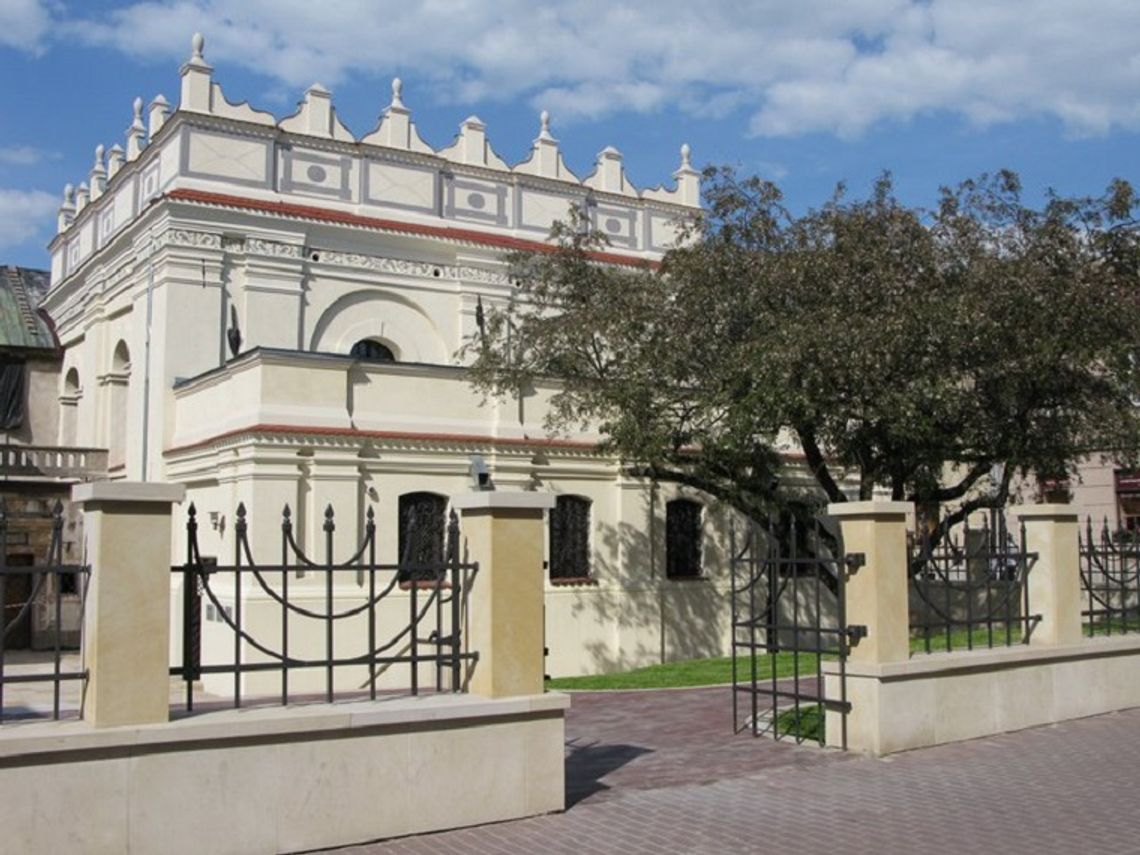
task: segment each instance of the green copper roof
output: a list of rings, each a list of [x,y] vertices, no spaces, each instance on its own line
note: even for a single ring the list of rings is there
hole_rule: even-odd
[[[0,269],[0,348],[13,349],[57,350],[58,344],[50,319],[37,308],[50,283],[49,273],[43,271],[7,266]]]

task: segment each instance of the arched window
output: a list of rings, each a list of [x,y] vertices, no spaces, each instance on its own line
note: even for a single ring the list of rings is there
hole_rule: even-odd
[[[79,374],[76,368],[72,367],[65,376],[63,390],[60,400],[60,444],[65,447],[74,446],[78,443],[78,405],[82,392],[80,384]]]
[[[702,559],[701,534],[702,504],[686,499],[677,499],[666,503],[666,576],[674,578],[700,577]]]
[[[110,422],[108,426],[109,434],[109,466],[113,468],[125,466],[128,428],[128,398],[131,370],[131,361],[129,349],[125,341],[120,340],[114,350],[112,360],[112,370],[107,379],[110,393]]]
[[[550,542],[549,569],[551,580],[566,579],[584,579],[590,576],[589,547],[590,515],[591,501],[579,496],[558,496],[549,516],[549,538]]]
[[[447,497],[427,492],[415,492],[401,495],[398,504],[398,561],[402,566],[399,574],[402,581],[436,578],[437,571],[444,559]]]
[[[395,355],[390,347],[381,342],[371,339],[362,339],[354,344],[350,351],[350,355],[363,361],[374,362],[392,362],[396,361]]]

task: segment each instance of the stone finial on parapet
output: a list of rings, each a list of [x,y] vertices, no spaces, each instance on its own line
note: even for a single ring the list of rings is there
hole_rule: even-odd
[[[151,140],[154,139],[165,123],[169,112],[169,105],[163,94],[157,94],[150,104],[148,111],[148,135]]]
[[[677,182],[677,193],[682,204],[695,206],[699,204],[700,196],[700,172],[692,167],[691,160],[691,148],[687,142],[681,146],[680,152],[681,156],[681,166],[672,174]]]
[[[622,153],[613,146],[607,146],[598,154],[595,172],[584,181],[586,185],[602,192],[637,196],[637,191],[627,179],[624,172]]]
[[[88,186],[84,181],[78,187],[76,193],[76,213],[82,211],[88,204],[90,200],[90,194]]]
[[[392,80],[391,89],[392,95],[390,103],[381,115],[377,128],[361,140],[365,143],[405,150],[417,151],[430,154],[435,152],[419,136],[414,124],[411,120],[411,112],[404,103],[402,97],[403,82],[397,77]]]
[[[179,109],[197,112],[211,113],[212,67],[204,60],[204,38],[201,33],[195,33],[191,39],[192,54],[188,61],[181,66],[181,96]]]
[[[391,86],[392,90],[392,99],[388,109],[390,112],[394,110],[407,113],[408,111],[402,100],[402,80],[398,77],[393,78]]]
[[[578,181],[577,179],[566,167],[560,152],[558,140],[552,135],[550,127],[550,114],[544,110],[540,113],[540,132],[533,142],[531,157],[517,165],[513,170],[520,173],[555,179]]]
[[[63,193],[63,200],[58,211],[57,228],[59,232],[65,231],[71,224],[76,213],[75,192],[73,185],[69,183],[65,185]]]
[[[141,97],[135,97],[133,104],[133,117],[132,122],[127,132],[127,142],[126,157],[129,162],[138,158],[146,144],[145,138],[146,132],[142,117],[143,102]]]
[[[108,153],[107,166],[107,174],[108,180],[114,177],[124,164],[124,151],[120,145],[114,143]]]
[[[105,158],[105,147],[101,144],[96,146],[94,153],[94,161],[93,166],[90,172],[90,182],[91,200],[93,201],[99,198],[103,193],[106,187],[107,173],[106,167],[104,162]]]

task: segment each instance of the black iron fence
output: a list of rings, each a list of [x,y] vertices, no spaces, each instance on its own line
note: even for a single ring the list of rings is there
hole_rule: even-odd
[[[196,683],[209,675],[231,675],[233,707],[241,707],[244,693],[242,681],[255,674],[278,674],[281,705],[299,696],[291,690],[291,676],[300,671],[324,671],[323,699],[331,703],[339,694],[376,699],[380,674],[405,665],[409,675],[404,690],[416,695],[422,690],[421,666],[434,670],[434,689],[450,689],[459,692],[465,683],[464,664],[474,662],[479,654],[463,650],[461,630],[469,587],[479,566],[461,559],[458,516],[451,512],[439,561],[415,561],[410,544],[398,564],[383,564],[376,561],[377,534],[373,509],[367,510],[362,541],[347,561],[334,562],[335,516],[331,506],[324,512],[324,561],[310,558],[296,542],[290,508],[285,506],[281,523],[280,564],[256,564],[253,559],[244,504],[236,509],[234,564],[223,565],[201,557],[195,506],[190,505],[186,529],[188,540],[186,564],[171,568],[183,587],[183,621],[181,662],[170,672],[184,681],[186,711],[194,710]],[[203,653],[203,614],[215,633],[228,636],[228,655],[223,657],[216,643]],[[253,594],[268,607],[252,622],[247,612]],[[297,636],[314,627],[320,630],[317,643],[299,644]],[[336,675],[350,669],[350,689],[337,688]],[[337,626],[347,628],[338,640]],[[266,632],[269,623],[277,624],[273,632]]]
[[[833,735],[829,742],[846,747],[846,659],[851,643],[866,629],[846,625],[845,590],[847,577],[862,564],[862,556],[844,554],[840,539],[817,520],[805,525],[790,517],[771,517],[764,523],[750,523],[742,533],[735,524],[731,528],[733,708],[735,730],[782,739],[791,737],[798,743],[810,741],[826,744],[826,712],[839,713],[839,733]],[[829,659],[837,663],[825,680],[823,663]]]
[[[1082,589],[1086,606],[1081,612],[1087,635],[1114,634],[1140,631],[1140,531],[1110,528],[1106,519],[1098,529],[1087,518],[1084,530],[1080,532],[1080,566]]]
[[[87,669],[65,662],[64,651],[74,646],[65,636],[63,608],[65,595],[73,595],[82,614],[90,573],[88,566],[63,564],[63,504],[57,500],[51,512],[51,539],[45,563],[25,563],[16,563],[17,556],[10,555],[9,548],[14,523],[4,503],[0,501],[0,724],[7,720],[45,717],[49,712],[30,690],[50,684],[50,717],[56,720],[61,717],[63,685],[73,682],[78,684],[76,695],[80,700],[88,674]],[[17,652],[12,648],[30,648],[33,632],[45,632],[49,639],[46,648],[31,654],[23,649]],[[11,705],[5,697],[6,688],[18,685],[22,687],[21,700]],[[33,619],[37,609],[42,613],[44,626],[34,626]],[[15,644],[20,635],[25,641]]]
[[[968,518],[960,528],[946,535],[923,530],[909,538],[910,608],[910,631],[912,652],[931,652],[943,650],[983,648],[1026,643],[1041,615],[1031,613],[1027,578],[1038,556],[1027,549],[1024,523],[1010,530],[1003,513],[996,510],[986,514],[981,525],[972,525]]]

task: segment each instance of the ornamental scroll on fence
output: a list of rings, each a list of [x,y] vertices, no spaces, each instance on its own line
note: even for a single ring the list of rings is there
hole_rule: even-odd
[[[1109,635],[1140,631],[1140,531],[1110,528],[1107,520],[1096,530],[1091,519],[1087,519],[1079,541],[1082,592],[1085,600],[1082,618],[1086,635]]]
[[[434,690],[444,690],[445,673],[450,691],[460,691],[464,682],[464,664],[476,662],[479,654],[463,650],[462,634],[466,597],[479,565],[460,559],[458,517],[450,513],[443,556],[437,562],[412,562],[410,542],[401,561],[394,564],[378,563],[375,515],[371,507],[366,513],[363,539],[348,561],[334,562],[335,515],[331,504],[324,513],[324,561],[310,558],[296,541],[290,507],[282,511],[280,564],[255,564],[250,545],[246,509],[243,503],[236,510],[234,564],[219,565],[203,559],[199,551],[196,508],[189,506],[187,562],[171,569],[183,584],[183,622],[181,662],[170,671],[186,683],[186,711],[194,709],[195,683],[208,675],[233,675],[232,706],[242,706],[244,676],[269,673],[279,674],[281,705],[299,697],[290,689],[290,674],[299,671],[324,670],[324,700],[331,702],[346,691],[336,689],[336,672],[354,669],[354,688],[346,693],[376,699],[380,674],[398,666],[409,666],[408,692],[416,696],[421,690],[420,666],[435,668]],[[203,613],[233,637],[227,662],[203,653]],[[254,634],[248,611],[255,599],[261,609],[260,627],[267,612],[275,612],[275,632]],[[304,626],[322,629],[318,656],[311,641],[302,651]],[[337,638],[337,626],[354,628]],[[406,608],[398,601],[406,596]]]
[[[910,636],[923,651],[983,648],[1026,643],[1040,616],[1031,612],[1027,579],[1038,556],[1027,550],[1024,523],[1012,530],[1008,527],[1003,512],[993,511],[984,518],[981,526],[973,525],[966,518],[960,533],[938,537],[931,531],[922,531],[909,538]]]
[[[78,683],[80,696],[88,675],[84,667],[76,668],[65,663],[62,650],[76,646],[64,637],[63,604],[65,595],[73,595],[78,601],[79,614],[83,613],[91,567],[63,562],[63,504],[57,500],[51,512],[51,538],[46,562],[21,566],[10,564],[9,541],[11,518],[5,503],[0,500],[0,724],[5,721],[4,696],[6,686],[50,683],[52,687],[51,718],[61,719],[61,694],[64,683]],[[8,645],[18,631],[32,636],[33,614],[37,607],[45,607],[49,615],[50,669],[22,667],[13,671],[8,665]],[[35,716],[37,712],[22,708],[17,717]]]

